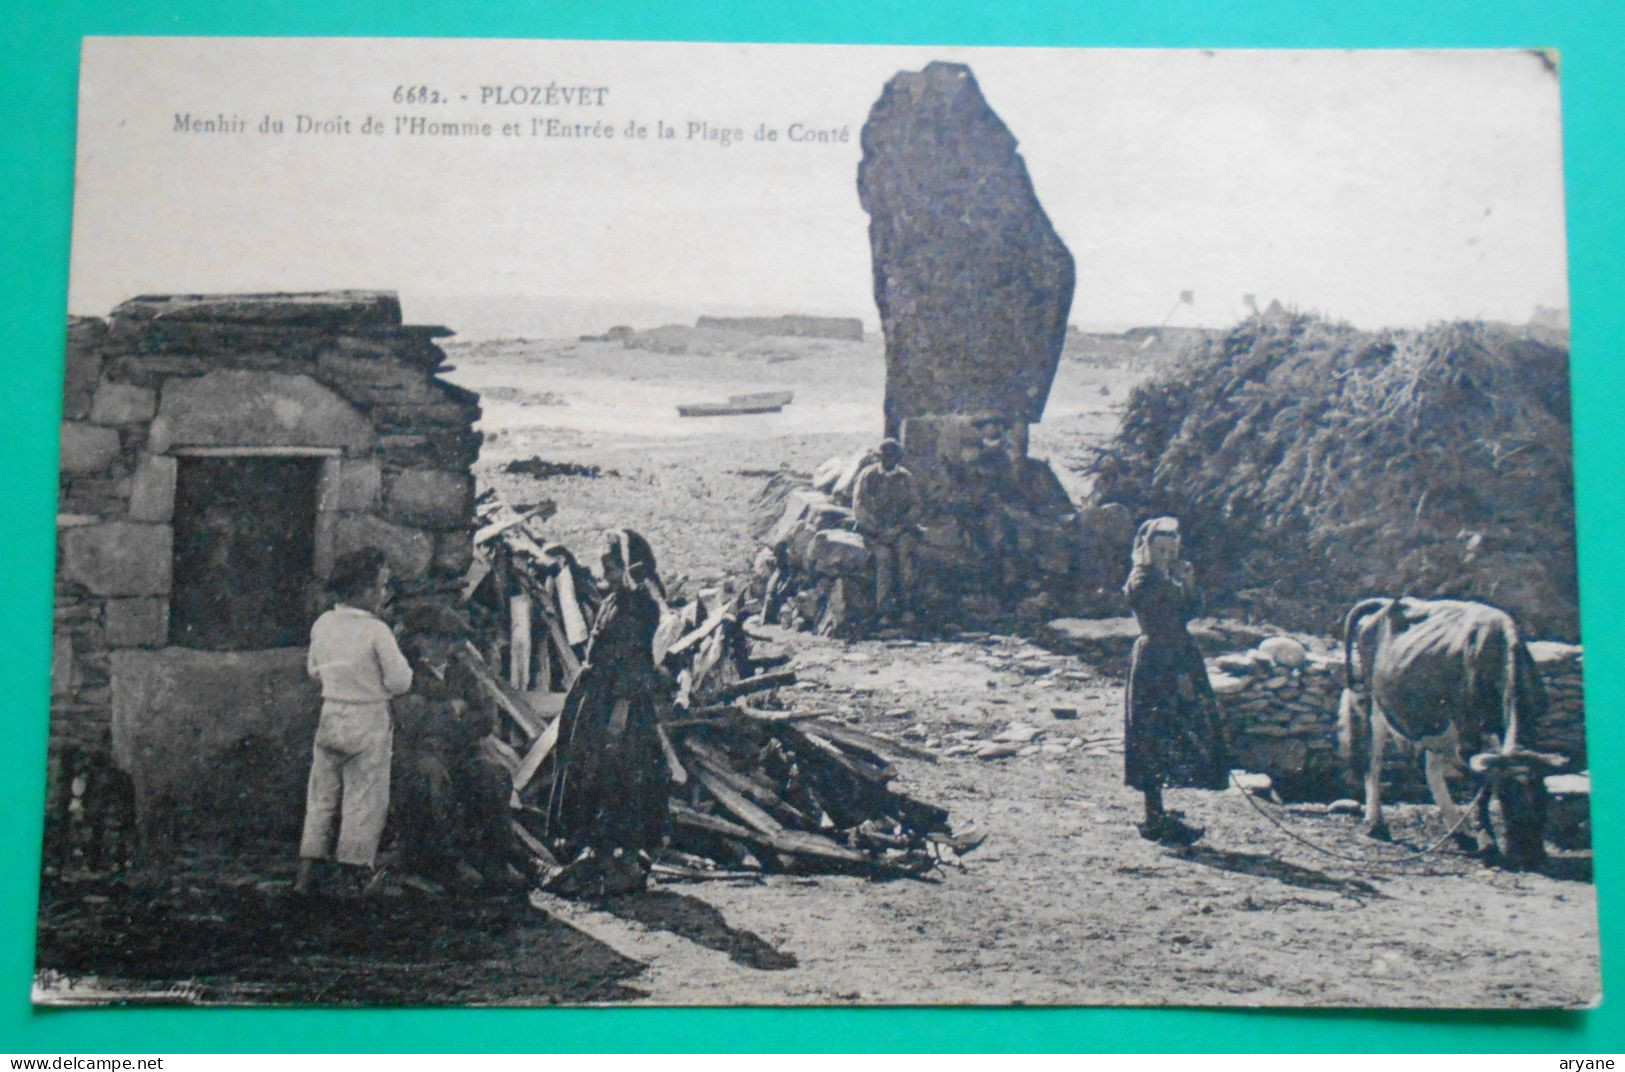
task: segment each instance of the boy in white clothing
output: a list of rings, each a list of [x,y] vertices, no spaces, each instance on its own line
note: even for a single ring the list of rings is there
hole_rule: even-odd
[[[335,564],[329,582],[340,602],[314,622],[307,661],[308,673],[321,681],[324,702],[314,743],[295,891],[309,893],[317,861],[335,858],[340,864],[371,871],[388,810],[393,729],[388,700],[409,691],[413,674],[389,626],[376,616],[388,599],[389,572],[382,550],[367,547],[341,557]],[[339,820],[336,848],[333,833],[335,814]]]

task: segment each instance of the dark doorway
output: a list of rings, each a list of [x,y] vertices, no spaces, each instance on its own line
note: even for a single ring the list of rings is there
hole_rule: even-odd
[[[229,651],[295,646],[305,643],[310,614],[306,604],[315,581],[313,568],[317,491],[322,465],[321,457],[218,457],[179,459],[174,514],[174,563],[169,642],[184,647]]]

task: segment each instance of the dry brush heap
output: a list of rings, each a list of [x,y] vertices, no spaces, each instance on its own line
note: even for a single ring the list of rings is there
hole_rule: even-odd
[[[1253,319],[1188,353],[1178,366],[1135,390],[1116,441],[1094,464],[1096,502],[1123,504],[1137,517],[1169,512],[1184,519],[1190,550],[1211,599],[1243,605],[1256,616],[1294,628],[1332,634],[1351,603],[1370,594],[1444,596],[1483,600],[1508,609],[1531,636],[1576,640],[1578,627],[1567,350],[1494,325],[1451,324],[1420,331],[1365,332],[1305,315]]]

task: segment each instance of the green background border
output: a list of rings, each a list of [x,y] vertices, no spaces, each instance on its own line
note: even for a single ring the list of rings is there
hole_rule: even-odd
[[[0,46],[0,188],[9,198],[0,319],[6,326],[7,419],[0,423],[0,463],[12,500],[0,514],[0,541],[10,568],[0,570],[0,680],[9,683],[7,745],[0,749],[0,812],[10,819],[0,840],[0,1051],[71,1052],[752,1049],[1527,1051],[1578,1053],[1625,1050],[1625,998],[1588,1013],[1538,1014],[1263,1012],[1113,1009],[507,1010],[87,1010],[35,1013],[28,1004],[43,792],[56,452],[70,223],[78,42],[84,34],[447,36],[1007,45],[1247,47],[1557,47],[1562,61],[1574,341],[1575,410],[1584,630],[1598,829],[1613,835],[1598,850],[1607,989],[1620,985],[1618,911],[1625,899],[1618,852],[1625,813],[1618,777],[1625,734],[1615,714],[1625,697],[1625,629],[1612,614],[1625,588],[1625,555],[1617,538],[1625,450],[1616,439],[1625,387],[1620,345],[1625,319],[1611,298],[1625,286],[1620,136],[1625,132],[1625,26],[1618,2],[1292,0],[1223,4],[1178,0],[1118,5],[940,0],[919,6],[864,0],[827,0],[801,8],[785,3],[666,4],[441,0],[371,4],[347,0],[287,0],[255,6],[207,0],[117,0],[23,5],[13,0],[0,7],[9,34]],[[1326,970],[1338,971],[1338,950],[1326,950]]]

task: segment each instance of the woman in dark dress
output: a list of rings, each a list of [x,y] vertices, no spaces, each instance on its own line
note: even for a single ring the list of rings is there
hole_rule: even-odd
[[[588,642],[585,662],[571,687],[561,715],[557,763],[548,801],[549,832],[564,848],[578,887],[585,892],[614,893],[643,887],[653,851],[661,844],[668,805],[668,776],[657,728],[657,699],[670,691],[654,661],[651,643],[661,618],[664,596],[649,543],[632,530],[616,530],[602,560],[608,592],[597,613]]]
[[[1163,808],[1162,789],[1169,784],[1221,790],[1226,784],[1225,753],[1217,705],[1200,651],[1185,626],[1201,609],[1190,564],[1182,560],[1178,520],[1165,516],[1144,522],[1135,537],[1131,572],[1123,589],[1141,630],[1131,656],[1126,697],[1125,783],[1145,794],[1145,822],[1138,828],[1145,839],[1171,844],[1192,844],[1204,833]]]

